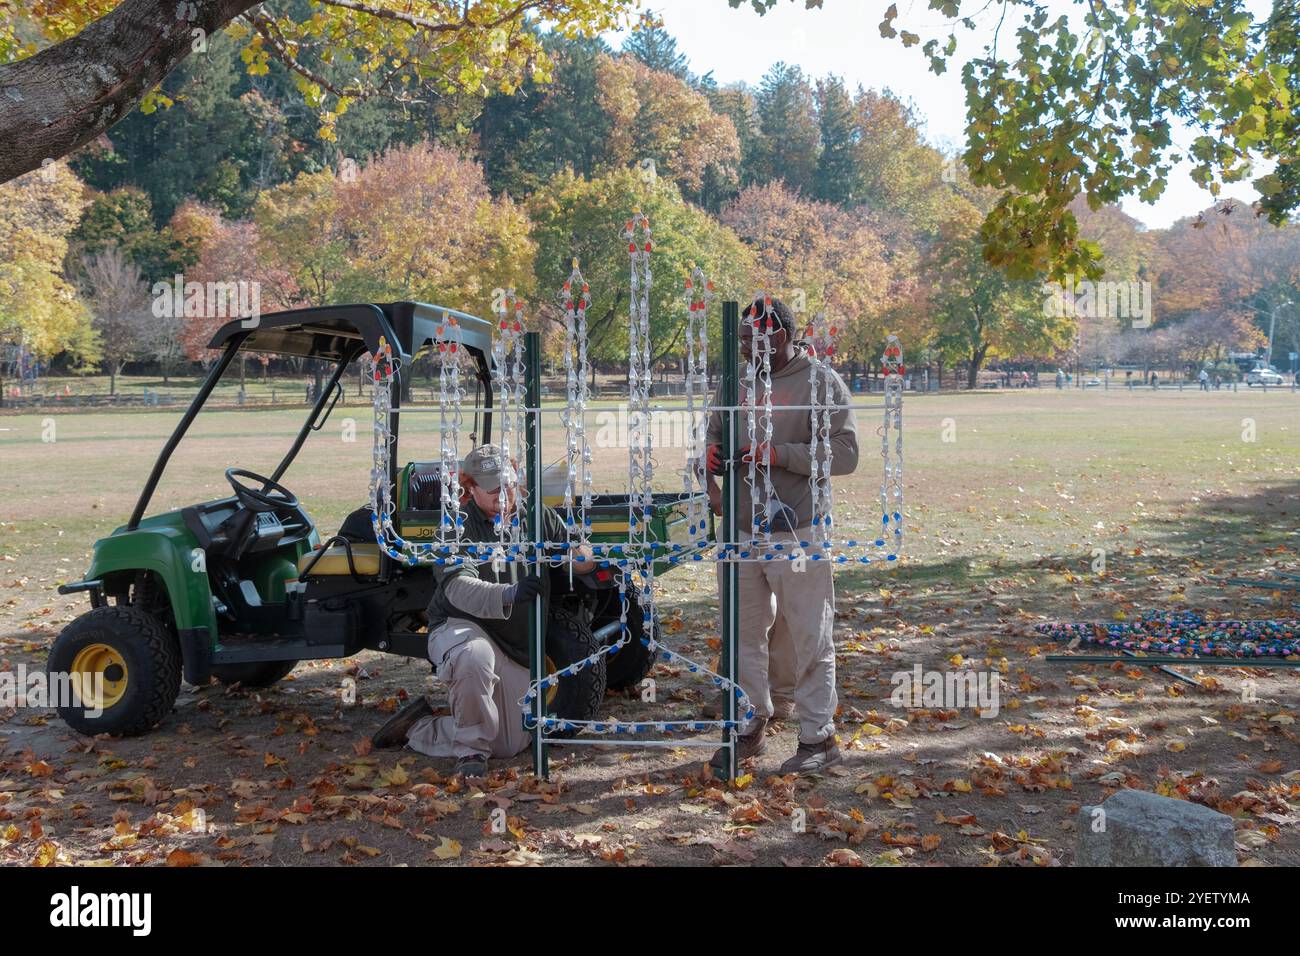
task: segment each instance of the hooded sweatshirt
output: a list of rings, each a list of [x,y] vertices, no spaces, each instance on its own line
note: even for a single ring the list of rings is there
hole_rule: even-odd
[[[813,516],[812,492],[810,481],[814,459],[812,413],[810,409],[782,411],[781,406],[808,406],[814,404],[810,379],[812,363],[805,346],[797,346],[795,357],[771,377],[773,411],[771,440],[775,451],[775,462],[770,471],[772,493],[797,516],[796,529],[810,527]],[[859,454],[856,423],[852,409],[840,408],[830,412],[831,475],[848,475],[856,470]],[[819,375],[819,404],[846,406],[851,403],[851,394],[841,377],[831,369],[829,376]],[[739,521],[742,537],[753,508],[748,463],[738,463],[736,473],[741,480],[738,491]],[[765,400],[761,383],[756,383],[756,393],[751,400],[742,365],[740,371],[740,406],[756,404],[759,410],[754,441],[763,442],[761,410]],[[715,411],[709,417],[705,439],[709,445],[722,444],[724,421],[722,413]],[[737,437],[736,454],[749,443],[748,411],[736,412]],[[755,472],[760,508],[766,506],[761,462]],[[721,385],[713,396],[713,405],[722,406]],[[819,462],[825,453],[819,444],[816,452]]]

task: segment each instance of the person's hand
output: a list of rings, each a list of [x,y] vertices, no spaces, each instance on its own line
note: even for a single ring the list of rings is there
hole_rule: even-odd
[[[744,446],[741,451],[741,459],[746,462],[756,459],[758,463],[763,465],[772,466],[776,464],[775,451],[773,446],[768,443],[764,442],[757,445],[758,453],[755,457],[751,451],[751,446]]]
[[[513,604],[524,604],[534,602],[543,589],[543,580],[537,574],[530,574],[511,586],[506,596],[506,603]]]
[[[706,469],[710,475],[721,476],[725,470],[722,460],[722,452],[721,445],[709,445],[706,452]]]
[[[579,573],[585,573],[595,567],[595,558],[593,550],[589,545],[575,543],[571,545],[568,555],[570,561]]]

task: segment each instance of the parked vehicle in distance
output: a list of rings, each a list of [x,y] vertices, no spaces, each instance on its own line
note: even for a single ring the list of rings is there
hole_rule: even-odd
[[[1248,386],[1259,385],[1283,385],[1286,381],[1285,377],[1274,368],[1270,366],[1258,366],[1246,374],[1245,381]]]

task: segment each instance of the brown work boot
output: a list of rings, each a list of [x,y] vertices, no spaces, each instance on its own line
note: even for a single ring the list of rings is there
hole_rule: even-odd
[[[400,747],[406,744],[409,732],[415,723],[424,717],[433,715],[433,712],[425,697],[420,696],[401,709],[378,730],[372,738],[372,745],[378,749],[384,749]]]
[[[766,748],[766,718],[756,717],[751,722],[749,732],[737,735],[735,739],[737,750],[737,764],[747,759],[761,755]],[[728,757],[728,749],[724,747],[716,751],[710,760],[710,764],[715,776],[725,775]]]
[[[779,775],[800,774],[816,774],[842,761],[842,755],[833,734],[817,744],[799,743],[796,754],[782,764],[779,770]]]

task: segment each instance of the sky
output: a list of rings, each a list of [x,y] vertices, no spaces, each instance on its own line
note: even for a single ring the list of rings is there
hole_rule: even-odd
[[[822,9],[806,10],[802,1],[783,0],[765,16],[759,16],[748,3],[733,10],[725,0],[650,0],[644,5],[659,14],[696,74],[711,73],[721,85],[740,81],[755,86],[771,65],[781,60],[798,66],[813,78],[833,73],[844,78],[850,87],[884,88],[913,103],[930,142],[949,153],[963,148],[965,120],[964,93],[960,82],[961,62],[981,51],[996,22],[994,2],[975,31],[958,31],[958,51],[946,74],[934,76],[918,46],[906,50],[898,39],[882,39],[877,28],[887,4],[876,0],[823,0]],[[1184,163],[1172,170],[1163,196],[1153,205],[1131,197],[1120,203],[1124,211],[1151,229],[1162,228],[1213,205],[1214,198],[1189,179],[1190,164]],[[925,38],[948,35],[942,16],[930,12],[924,0],[901,0],[896,27],[909,29]],[[1253,202],[1259,196],[1249,182],[1225,186],[1221,197]],[[1257,14],[1271,6],[1269,0],[1247,0],[1246,7]],[[1049,0],[1048,7],[1063,12],[1076,8],[1069,0]],[[1182,146],[1191,140],[1190,133],[1175,130],[1174,141]],[[606,36],[614,47],[620,46],[625,33]]]

